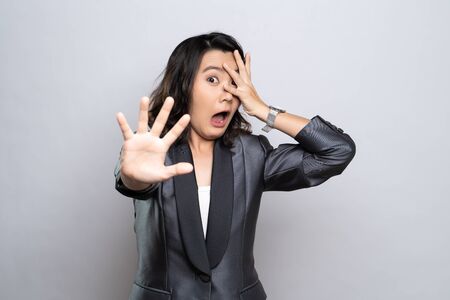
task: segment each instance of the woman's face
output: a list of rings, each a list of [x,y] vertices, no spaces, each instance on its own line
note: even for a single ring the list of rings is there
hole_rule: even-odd
[[[224,89],[224,84],[236,86],[234,82],[228,73],[223,67],[223,62],[238,72],[238,67],[232,52],[224,52],[220,50],[209,50],[204,54],[194,81],[192,93],[191,106],[189,112],[191,118],[190,122],[192,131],[191,134],[196,134],[204,139],[213,140],[222,136],[229,124],[232,117],[240,105],[240,99]],[[220,112],[226,112],[226,116],[215,115]]]

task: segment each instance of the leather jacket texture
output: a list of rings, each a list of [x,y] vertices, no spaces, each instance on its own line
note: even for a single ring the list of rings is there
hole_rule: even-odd
[[[294,138],[297,143],[284,143],[274,148],[265,135],[243,134],[236,138],[231,148],[225,146],[220,138],[216,140],[214,145],[209,214],[206,239],[203,234],[195,174],[195,169],[190,173],[173,177],[141,191],[134,191],[125,187],[120,177],[120,156],[114,171],[116,190],[125,196],[133,198],[134,212],[134,231],[136,235],[138,255],[138,266],[128,299],[133,300],[260,300],[268,298],[255,268],[253,249],[257,221],[262,193],[266,191],[291,191],[316,186],[343,172],[356,154],[356,146],[351,137],[341,129],[316,114]],[[180,162],[194,162],[188,144],[171,145],[165,159],[165,164],[170,165]]]

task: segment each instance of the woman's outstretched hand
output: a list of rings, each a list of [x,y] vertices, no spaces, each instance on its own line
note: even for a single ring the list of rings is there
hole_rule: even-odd
[[[168,179],[174,176],[188,173],[193,170],[192,164],[185,162],[178,163],[168,166],[164,165],[166,153],[170,147],[182,133],[190,121],[190,116],[187,114],[183,115],[171,129],[161,139],[160,136],[166,124],[169,115],[174,103],[174,99],[169,96],[166,99],[150,131],[148,129],[148,118],[149,98],[145,97],[141,98],[139,115],[138,128],[135,134],[130,128],[124,115],[120,112],[115,115],[121,129],[124,140],[120,159],[121,161],[120,171],[122,180],[125,186],[134,190],[139,190],[147,188],[151,185]]]

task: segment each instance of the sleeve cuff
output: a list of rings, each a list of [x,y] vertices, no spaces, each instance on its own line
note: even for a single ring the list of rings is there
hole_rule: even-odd
[[[328,148],[333,144],[338,145],[348,145],[354,153],[355,146],[354,142],[349,135],[335,125],[328,121],[324,119],[319,115],[315,115],[310,121],[307,125],[300,130],[294,138],[296,141],[300,143],[302,147],[306,149],[308,152],[315,153]]]
[[[132,190],[125,186],[120,176],[120,174],[117,174],[115,187],[117,191],[118,191],[125,196],[137,199],[144,200],[148,199],[150,198],[152,193],[159,187],[160,183],[154,184],[142,190]]]

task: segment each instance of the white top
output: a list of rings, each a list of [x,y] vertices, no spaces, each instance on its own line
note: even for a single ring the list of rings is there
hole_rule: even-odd
[[[210,186],[198,186],[198,196],[201,215],[202,223],[203,227],[204,237],[206,239],[207,224],[208,218],[209,209],[210,201]]]

